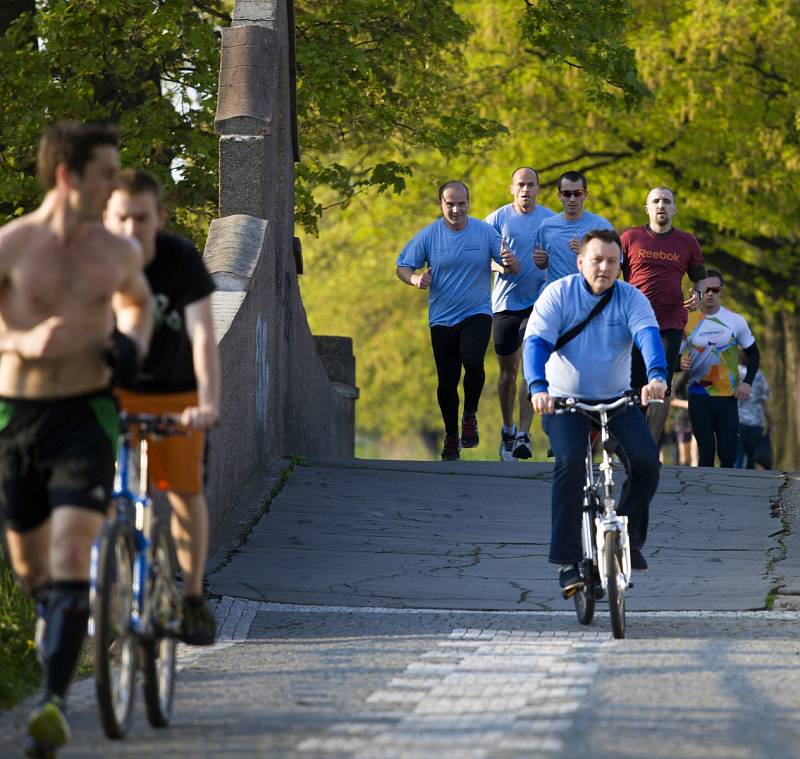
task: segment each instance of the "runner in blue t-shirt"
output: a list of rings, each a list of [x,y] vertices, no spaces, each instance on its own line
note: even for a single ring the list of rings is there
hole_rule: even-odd
[[[588,195],[587,178],[579,171],[567,171],[560,176],[557,183],[559,199],[563,207],[563,212],[543,221],[539,229],[535,243],[538,265],[542,268],[546,268],[546,284],[578,271],[576,260],[584,235],[596,229],[613,229],[613,225],[607,220],[584,209],[585,200]]]
[[[491,213],[486,220],[500,235],[519,260],[521,268],[517,274],[506,274],[498,271],[492,292],[493,326],[494,345],[499,365],[498,392],[502,417],[502,426],[499,453],[501,461],[513,461],[531,458],[530,431],[533,417],[532,408],[527,399],[528,390],[523,380],[519,385],[519,428],[514,424],[514,410],[522,340],[533,305],[544,283],[546,273],[534,263],[534,242],[541,223],[555,214],[550,209],[536,204],[536,197],[539,191],[539,179],[536,170],[522,166],[513,172],[509,188],[514,200]]]
[[[555,455],[551,501],[552,525],[549,561],[561,565],[560,584],[565,591],[578,587],[582,581],[577,562],[581,561],[581,507],[587,434],[590,421],[581,414],[553,415],[555,397],[573,397],[591,402],[615,399],[631,387],[631,347],[635,342],[645,360],[649,382],[642,389],[642,401],[665,398],[667,367],[656,318],[648,299],[632,285],[617,280],[620,270],[621,248],[619,236],[612,230],[598,230],[585,235],[577,261],[580,273],[561,278],[546,287],[536,303],[528,323],[523,350],[524,374],[529,386],[534,410],[544,415],[542,423]],[[649,505],[657,487],[659,476],[658,452],[642,412],[630,406],[610,420],[610,430],[628,455],[629,471],[618,512],[629,517],[632,569],[647,569],[647,563],[641,551],[647,535]],[[613,287],[610,302],[572,339],[554,352],[558,338],[586,319],[602,295]]]
[[[485,380],[484,357],[491,330],[491,261],[511,272],[519,271],[519,260],[504,244],[495,230],[483,221],[468,216],[469,189],[460,181],[449,181],[440,186],[438,195],[442,216],[419,232],[403,249],[397,260],[397,276],[404,282],[420,289],[429,289],[429,319],[431,339],[438,377],[437,396],[445,427],[446,436],[442,456],[443,460],[459,459],[461,447],[476,447],[479,441],[476,412]],[[464,368],[464,409],[460,439],[458,434],[459,384],[462,364]],[[425,265],[429,267],[422,273],[415,272]]]

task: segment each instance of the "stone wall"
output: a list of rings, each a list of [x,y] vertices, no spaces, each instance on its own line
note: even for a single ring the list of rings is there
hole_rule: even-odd
[[[297,283],[302,264],[294,237],[294,162],[299,158],[294,107],[294,49],[293,6],[291,1],[248,0],[235,3],[233,25],[223,30],[216,128],[220,137],[220,217],[211,224],[203,258],[218,287],[213,297],[215,327],[223,369],[221,423],[212,433],[207,486],[214,548],[227,543],[229,533],[242,510],[236,502],[259,491],[258,483],[276,457],[303,456],[352,457],[354,452],[355,366],[350,338],[312,337]]]

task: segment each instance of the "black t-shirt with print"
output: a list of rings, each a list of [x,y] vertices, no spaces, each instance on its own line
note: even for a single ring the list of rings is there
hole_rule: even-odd
[[[154,329],[150,347],[141,372],[132,382],[123,385],[126,389],[148,393],[183,392],[196,389],[191,344],[185,326],[185,307],[210,295],[215,290],[213,281],[205,267],[200,253],[190,241],[172,234],[161,231],[157,235],[155,257],[144,270],[155,300]]]

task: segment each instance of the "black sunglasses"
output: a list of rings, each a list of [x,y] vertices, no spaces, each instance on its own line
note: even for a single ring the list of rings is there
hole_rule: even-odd
[[[719,294],[721,290],[721,287],[706,287],[705,289],[705,293],[709,293],[710,292],[715,294]]]

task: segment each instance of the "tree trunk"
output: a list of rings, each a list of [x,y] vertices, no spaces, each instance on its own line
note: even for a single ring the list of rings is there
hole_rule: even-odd
[[[794,471],[800,469],[800,373],[798,369],[800,358],[798,343],[800,336],[800,315],[784,312],[764,313],[764,327],[763,336],[759,343],[762,370],[770,386],[771,394],[769,406],[774,427],[772,441],[775,457],[775,468]]]

